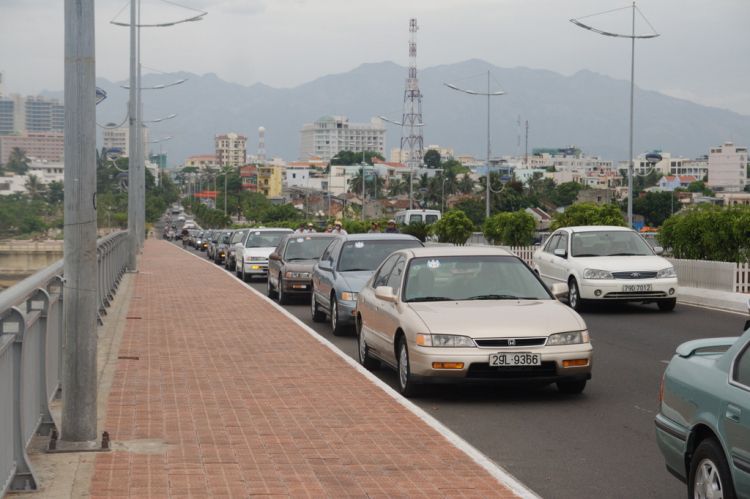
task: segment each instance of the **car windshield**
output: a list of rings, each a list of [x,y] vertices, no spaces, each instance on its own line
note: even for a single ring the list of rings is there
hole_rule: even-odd
[[[340,255],[338,270],[342,272],[351,271],[373,271],[393,252],[401,249],[408,248],[421,247],[422,245],[418,240],[408,239],[397,240],[371,240],[361,241],[353,240],[344,242]]]
[[[284,236],[290,233],[288,232],[277,232],[263,231],[265,232],[257,231],[251,231],[248,235],[245,245],[246,248],[259,248],[276,247]]]
[[[286,246],[283,257],[285,261],[300,260],[315,260],[319,259],[326,247],[330,244],[332,237],[309,237],[299,236],[301,237],[290,238]]]
[[[650,256],[655,254],[647,242],[635,232],[627,231],[596,231],[594,232],[589,232],[573,233],[571,243],[571,256],[576,257],[630,256]]]
[[[410,302],[433,301],[480,300],[548,300],[553,299],[545,287],[529,268],[515,256],[445,256],[429,258],[416,258],[411,260],[406,276],[403,301]]]

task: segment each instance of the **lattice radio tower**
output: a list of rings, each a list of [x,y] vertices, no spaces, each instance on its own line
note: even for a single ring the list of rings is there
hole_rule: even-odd
[[[403,114],[402,116],[401,141],[400,147],[402,152],[408,149],[409,151],[406,163],[410,170],[410,181],[409,185],[410,207],[413,207],[413,185],[414,167],[421,165],[423,157],[422,106],[422,97],[417,76],[416,58],[417,54],[417,20],[413,17],[410,21],[409,58],[409,71],[405,86]]]

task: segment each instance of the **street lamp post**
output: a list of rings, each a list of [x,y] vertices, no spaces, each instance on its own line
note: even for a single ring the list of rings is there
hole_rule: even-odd
[[[445,182],[450,179],[448,178],[444,178],[442,182],[442,195],[441,197],[442,201],[442,205],[441,214],[444,214],[445,202],[445,188],[444,190]]]
[[[505,95],[505,91],[497,92],[490,92],[490,71],[487,69],[487,92],[485,93],[476,92],[462,89],[452,84],[444,83],[449,88],[473,95],[487,96],[487,147],[486,170],[486,218],[490,217],[491,210],[490,193],[490,157],[491,153],[490,144],[490,97],[494,96]]]
[[[628,188],[628,226],[632,228],[633,224],[633,215],[632,210],[633,200],[632,196],[633,192],[633,177],[634,173],[633,150],[633,119],[634,97],[634,61],[635,39],[645,39],[658,37],[660,35],[655,32],[649,35],[635,35],[635,14],[636,8],[634,1],[632,4],[632,30],[630,35],[620,34],[604,31],[594,28],[583,23],[578,19],[569,20],[576,25],[585,29],[607,36],[625,38],[631,38],[631,70],[630,93],[630,123],[629,130],[630,134],[629,147]],[[593,16],[583,16],[587,18]]]

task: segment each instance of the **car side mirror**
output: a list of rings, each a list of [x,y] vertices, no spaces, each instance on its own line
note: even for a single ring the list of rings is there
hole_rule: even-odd
[[[274,252],[269,255],[269,260],[280,260],[279,254]]]
[[[560,298],[569,295],[569,288],[567,283],[556,283],[551,285],[551,290],[554,296],[559,299]]]
[[[318,268],[322,269],[320,270],[331,271],[332,269],[332,261],[330,260],[320,260],[318,264]]]
[[[567,256],[567,252],[565,249],[557,248],[559,249],[555,249],[553,253],[554,255],[562,258],[566,258]]]
[[[389,302],[394,303],[396,302],[396,297],[393,288],[386,286],[378,286],[375,290],[375,294],[376,298]]]
[[[663,247],[657,246],[658,247],[654,247],[653,249],[656,255],[661,255],[664,251]]]

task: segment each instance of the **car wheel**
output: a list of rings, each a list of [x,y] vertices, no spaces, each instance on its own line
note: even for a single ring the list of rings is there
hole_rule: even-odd
[[[316,323],[320,323],[324,322],[326,318],[326,314],[319,310],[316,301],[315,292],[313,288],[311,295],[311,311],[312,321]]]
[[[584,300],[581,298],[579,286],[575,278],[571,278],[569,285],[569,289],[568,300],[570,307],[577,312],[580,312],[584,310],[586,305]]]
[[[707,438],[699,444],[691,460],[688,484],[688,497],[703,498],[711,498],[736,499],[734,488],[728,464],[720,444],[713,438]]]
[[[413,383],[410,378],[411,373],[410,368],[408,349],[407,345],[406,338],[402,336],[398,345],[398,374],[399,390],[402,395],[407,398],[415,397],[418,393],[417,387]]]
[[[270,279],[267,279],[267,296],[272,299],[277,297],[277,293],[275,292],[271,283]]]
[[[369,348],[366,343],[362,329],[361,318],[360,316],[357,320],[358,355],[359,363],[368,370],[374,370],[380,367],[381,362],[369,356]]]
[[[577,381],[560,381],[556,382],[557,387],[560,392],[568,394],[577,394],[582,392],[585,388],[587,381],[585,380],[579,380]]]
[[[286,305],[290,303],[290,296],[288,293],[284,292],[283,286],[283,282],[281,278],[279,278],[277,287],[278,297],[279,304],[284,305]]]
[[[243,265],[241,275],[243,282],[250,282],[252,279],[252,274],[248,274],[245,272],[244,263]]]
[[[340,321],[338,313],[337,298],[334,291],[331,298],[331,312],[330,310],[332,332],[334,336],[341,336],[345,334],[344,327]]]
[[[676,298],[671,298],[673,299],[661,300],[657,302],[657,303],[659,310],[664,311],[673,311],[676,305]]]

